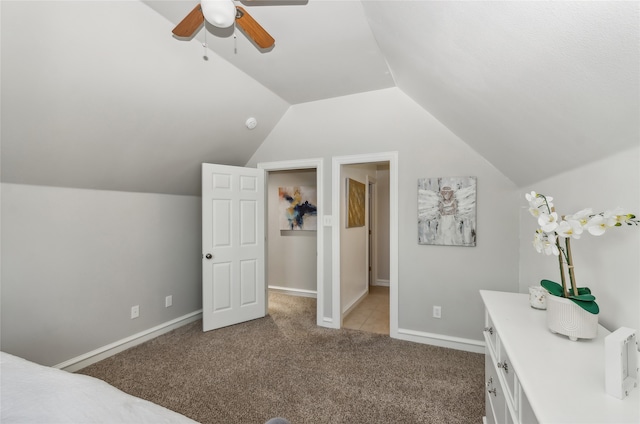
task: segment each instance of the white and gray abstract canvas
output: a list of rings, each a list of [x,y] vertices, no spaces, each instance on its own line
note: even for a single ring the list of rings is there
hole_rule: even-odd
[[[468,246],[476,246],[476,177],[438,177],[436,178],[424,178],[418,180],[418,244]]]

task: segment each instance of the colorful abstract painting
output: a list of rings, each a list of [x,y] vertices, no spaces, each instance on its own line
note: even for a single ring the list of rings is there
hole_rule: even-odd
[[[280,230],[317,230],[317,196],[315,187],[293,186],[295,187],[279,187]]]
[[[418,244],[462,246],[476,246],[476,177],[440,177],[438,178],[426,178],[418,180]]]
[[[365,225],[365,184],[349,178],[347,180],[347,228],[356,227],[361,227]]]

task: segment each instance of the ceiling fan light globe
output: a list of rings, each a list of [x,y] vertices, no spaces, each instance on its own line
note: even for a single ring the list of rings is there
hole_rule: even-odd
[[[202,12],[208,23],[220,28],[226,28],[231,26],[235,22],[236,12],[235,6],[232,0],[202,0],[201,3]]]

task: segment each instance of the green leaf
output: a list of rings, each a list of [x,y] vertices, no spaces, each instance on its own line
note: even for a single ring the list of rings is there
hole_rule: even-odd
[[[577,288],[578,295],[570,295],[569,299],[586,311],[593,314],[599,314],[599,307],[595,301],[595,296],[591,295],[591,290],[586,287]],[[562,286],[555,282],[548,280],[541,280],[541,286],[543,287],[552,295],[560,297],[563,297],[563,293]]]
[[[561,285],[555,282],[548,280],[542,280],[541,282],[541,286],[547,290],[550,294],[561,297],[563,296],[563,292],[562,287]]]
[[[578,289],[577,287],[578,293],[579,295],[586,294],[591,294],[591,290],[587,287],[579,287]]]
[[[582,308],[583,309],[590,313],[594,314],[598,314],[599,312],[599,307],[595,301],[582,301],[575,299],[569,299],[572,301]]]
[[[578,295],[571,295],[567,296],[571,299],[574,299],[580,301],[593,301],[596,299],[595,296],[594,296],[590,294],[580,294]]]

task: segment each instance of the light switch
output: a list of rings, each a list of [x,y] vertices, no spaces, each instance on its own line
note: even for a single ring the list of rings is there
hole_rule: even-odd
[[[325,215],[323,218],[323,222],[324,226],[329,227],[333,226],[332,225],[332,216],[330,215]]]

